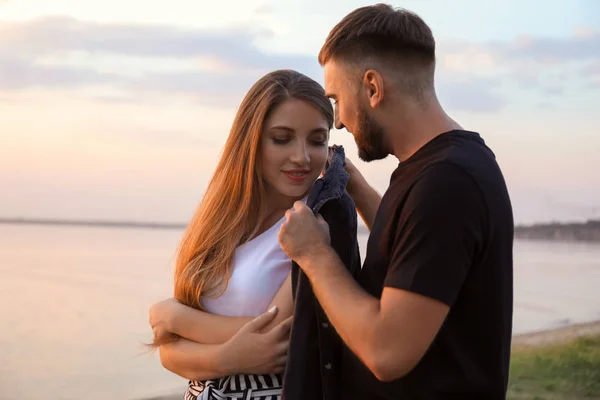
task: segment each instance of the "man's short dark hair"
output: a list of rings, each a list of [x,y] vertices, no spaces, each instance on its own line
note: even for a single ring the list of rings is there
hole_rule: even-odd
[[[349,14],[332,29],[319,54],[319,62],[322,66],[332,60],[358,64],[365,60],[389,62],[406,74],[412,75],[417,74],[424,77],[424,81],[419,86],[433,86],[433,74],[435,63],[435,41],[430,28],[419,16],[412,12],[401,8],[395,9],[391,6],[386,4],[377,4],[356,9]],[[416,84],[413,80],[411,87]],[[421,92],[426,88],[420,87]]]

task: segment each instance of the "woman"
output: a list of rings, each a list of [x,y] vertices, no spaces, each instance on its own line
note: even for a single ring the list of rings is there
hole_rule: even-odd
[[[333,124],[333,109],[321,86],[313,80],[295,71],[281,70],[268,74],[255,83],[245,97],[237,113],[221,158],[203,199],[184,234],[176,261],[174,299],[166,300],[151,307],[150,318],[163,367],[191,381],[185,399],[209,399],[232,394],[240,398],[278,398],[281,393],[281,373],[284,367],[292,310],[290,275],[291,262],[280,248],[277,237],[285,212],[296,201],[305,198],[327,162],[329,132]]]

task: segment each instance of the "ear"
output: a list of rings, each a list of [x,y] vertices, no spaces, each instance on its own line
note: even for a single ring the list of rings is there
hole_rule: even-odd
[[[383,78],[380,72],[376,70],[370,69],[365,72],[363,79],[363,85],[366,92],[369,103],[372,108],[376,108],[381,105],[384,97],[384,91]]]

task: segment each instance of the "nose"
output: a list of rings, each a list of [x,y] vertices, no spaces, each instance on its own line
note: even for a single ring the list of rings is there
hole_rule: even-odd
[[[344,128],[345,127],[343,123],[340,121],[338,107],[335,107],[334,114],[334,125],[336,129],[340,130]]]
[[[308,151],[307,145],[304,141],[298,140],[296,146],[294,147],[294,151],[290,159],[294,163],[298,165],[307,165],[310,161],[310,157]]]

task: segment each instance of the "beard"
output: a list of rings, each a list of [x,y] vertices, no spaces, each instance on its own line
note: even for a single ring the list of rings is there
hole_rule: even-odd
[[[361,160],[367,162],[384,159],[391,153],[385,139],[385,131],[374,118],[367,114],[363,107],[360,107],[357,116],[357,126],[353,135],[358,149],[358,155]]]

